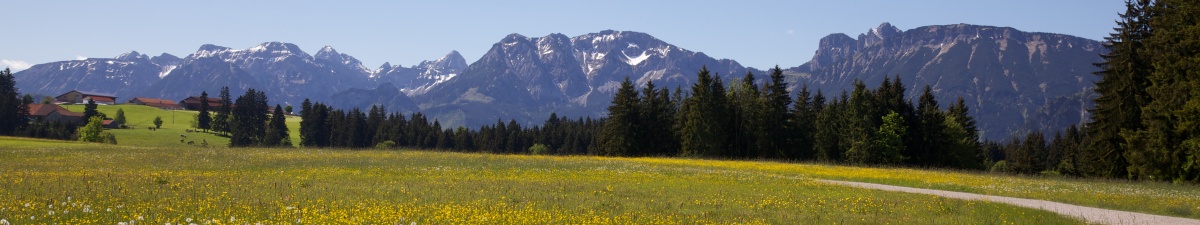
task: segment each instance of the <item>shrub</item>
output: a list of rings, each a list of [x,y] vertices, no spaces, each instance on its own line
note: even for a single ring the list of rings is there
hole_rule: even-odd
[[[109,132],[104,132],[103,134],[102,143],[114,144],[115,145],[118,143],[114,134]]]
[[[394,147],[395,146],[395,142],[388,140],[390,141],[385,141],[377,144],[375,147],[375,148],[380,149],[389,149]],[[290,143],[289,144],[290,146]]]
[[[990,169],[991,172],[998,173],[1006,173],[1010,172],[1010,170],[1006,164],[1007,164],[1005,160],[1001,160],[992,165]]]
[[[549,152],[548,148],[544,145],[539,143],[540,144],[535,144],[529,148],[529,152],[532,154],[537,155],[542,155],[549,154]]]

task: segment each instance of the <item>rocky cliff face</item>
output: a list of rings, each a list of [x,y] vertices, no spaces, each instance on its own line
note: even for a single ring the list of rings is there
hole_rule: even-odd
[[[904,31],[885,23],[853,39],[844,34],[832,34],[822,39],[818,50],[811,61],[788,71],[807,76],[800,84],[809,84],[811,88],[819,88],[830,94],[849,88],[854,79],[862,79],[869,85],[878,85],[884,77],[900,76],[912,97],[925,85],[931,85],[943,107],[960,97],[964,98],[978,121],[984,137],[991,139],[1007,138],[1011,133],[1029,130],[1060,129],[1070,124],[1077,124],[1085,119],[1093,84],[1098,78],[1090,73],[1097,70],[1092,64],[1101,60],[1099,56],[1104,50],[1099,42],[1068,35],[1019,31],[1013,28],[970,25],[964,24],[920,27]]]

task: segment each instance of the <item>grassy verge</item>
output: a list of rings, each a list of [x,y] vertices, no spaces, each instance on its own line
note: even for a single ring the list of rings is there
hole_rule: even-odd
[[[1111,180],[1077,179],[1058,177],[1034,177],[1001,175],[972,172],[941,170],[924,170],[905,168],[871,168],[828,165],[763,162],[701,160],[686,160],[663,158],[640,158],[632,160],[665,165],[696,166],[736,170],[750,170],[774,173],[784,175],[836,180],[855,181],[913,187],[1045,200],[1102,208],[1200,219],[1200,187],[1193,184],[1177,184],[1150,182],[1135,182]]]
[[[37,223],[86,224],[131,221],[142,223],[327,223],[405,223],[569,224],[586,223],[652,224],[744,223],[749,224],[889,224],[1076,224],[1080,221],[1047,212],[993,203],[965,201],[922,195],[868,190],[821,184],[802,174],[756,167],[762,165],[803,168],[803,165],[676,159],[632,159],[589,157],[555,157],[450,153],[413,151],[338,151],[306,149],[243,149],[175,147],[135,147],[74,143],[0,137],[0,214],[0,218],[15,224]],[[708,164],[733,165],[729,168],[715,168]]]

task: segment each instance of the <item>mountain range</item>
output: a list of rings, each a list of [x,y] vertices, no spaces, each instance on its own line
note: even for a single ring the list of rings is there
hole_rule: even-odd
[[[265,91],[272,103],[297,104],[307,98],[341,108],[381,106],[396,112],[423,112],[449,127],[461,125],[471,127],[514,119],[525,124],[539,124],[552,113],[570,117],[602,117],[621,80],[628,77],[640,86],[653,81],[657,87],[689,88],[699,68],[706,67],[725,80],[739,79],[748,72],[765,79],[763,70],[746,67],[733,60],[716,58],[676,46],[644,33],[608,30],[572,37],[557,33],[535,38],[512,33],[496,43],[481,58],[469,64],[457,51],[407,67],[385,63],[372,71],[355,58],[327,46],[312,56],[291,43],[267,42],[244,50],[206,44],[182,59],[166,53],[152,58],[134,51],[111,58],[94,58],[40,64],[14,74],[21,92],[53,96],[72,90],[113,93],[120,98],[145,97],[180,99],[206,91],[212,96],[226,85],[236,97],[249,88]],[[984,138],[999,139],[1019,131],[1056,129],[1083,121],[1094,94],[1091,90],[1096,77],[1090,74],[1104,49],[1098,41],[1060,34],[1024,32],[1011,28],[960,24],[922,27],[904,31],[885,23],[854,38],[844,34],[832,34],[822,39],[813,60],[785,70],[793,92],[804,84],[829,96],[838,95],[856,78],[875,86],[885,77],[899,76],[908,88],[908,95],[915,96],[925,84],[931,86],[944,106],[961,96],[965,99],[978,121]]]

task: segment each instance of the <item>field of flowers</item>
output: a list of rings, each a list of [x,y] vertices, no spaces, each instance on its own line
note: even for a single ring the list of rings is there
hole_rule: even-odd
[[[677,159],[521,156],[409,151],[129,147],[0,137],[0,220],[14,224],[278,224],[285,223],[346,224],[450,224],[473,223],[496,224],[713,224],[1076,224],[1080,221],[1048,212],[993,203],[956,200],[931,196],[857,189],[820,183],[797,171],[807,170],[805,165]]]

